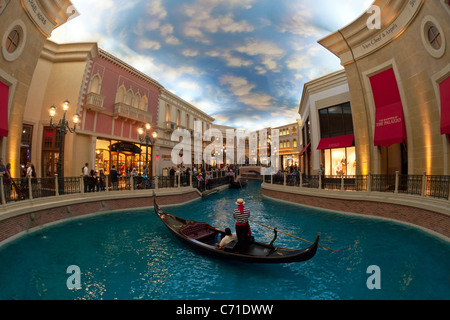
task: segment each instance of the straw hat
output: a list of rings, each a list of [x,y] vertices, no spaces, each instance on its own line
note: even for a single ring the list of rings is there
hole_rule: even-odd
[[[237,205],[240,205],[243,204],[241,205],[245,204],[244,200],[242,199],[238,199],[236,202]]]

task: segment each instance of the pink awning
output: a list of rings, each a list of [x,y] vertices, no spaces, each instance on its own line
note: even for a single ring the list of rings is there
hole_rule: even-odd
[[[317,149],[319,150],[328,149],[332,149],[349,147],[353,146],[354,139],[354,135],[352,133],[351,135],[339,136],[338,137],[326,138],[321,139]]]
[[[441,134],[450,134],[450,77],[447,78],[447,79],[443,81],[440,85],[440,89],[441,109]]]
[[[1,82],[0,83],[0,137],[7,137],[8,135],[8,111],[9,91],[9,86],[6,85]]]
[[[374,145],[377,146],[388,146],[406,141],[406,130],[401,99],[397,83],[393,69],[392,68],[375,75],[370,78],[375,104],[376,111]]]
[[[304,154],[311,144],[310,142],[306,147],[303,148],[299,155],[302,156]]]

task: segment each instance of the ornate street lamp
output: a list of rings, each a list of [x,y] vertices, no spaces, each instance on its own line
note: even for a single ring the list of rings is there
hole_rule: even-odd
[[[155,131],[150,135],[151,126],[150,123],[146,123],[145,128],[141,127],[138,129],[139,137],[140,142],[146,144],[146,161],[147,177],[149,173],[148,153],[148,149],[149,143],[152,147],[154,145],[157,139],[157,132]]]
[[[68,132],[73,133],[76,131],[76,127],[80,120],[80,116],[77,112],[73,117],[73,123],[74,123],[73,127],[69,127],[69,123],[66,119],[66,113],[70,107],[70,103],[67,99],[63,104],[63,118],[57,123],[53,123],[53,118],[56,114],[57,109],[54,104],[49,108],[50,120],[50,124],[51,128],[56,129],[60,132],[59,156],[58,171],[58,175],[60,179],[63,175],[62,169],[63,151],[64,137]]]

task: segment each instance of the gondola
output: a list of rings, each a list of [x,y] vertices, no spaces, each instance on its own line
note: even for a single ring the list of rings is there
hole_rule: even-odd
[[[239,189],[243,188],[247,186],[247,181],[245,180],[240,179],[237,181],[231,181],[229,187],[230,188],[235,189]]]
[[[275,240],[277,235],[275,228],[275,236],[269,245],[261,242],[251,241],[247,250],[238,253],[235,249],[237,241],[232,241],[225,249],[220,249],[216,247],[216,243],[224,236],[225,232],[206,223],[189,220],[179,217],[162,210],[156,202],[156,197],[154,197],[154,210],[157,215],[170,231],[180,240],[192,248],[200,252],[209,256],[231,260],[235,260],[252,263],[289,263],[307,261],[315,256],[318,246],[320,237],[318,234],[315,241],[310,247],[303,249],[289,249],[273,246]]]

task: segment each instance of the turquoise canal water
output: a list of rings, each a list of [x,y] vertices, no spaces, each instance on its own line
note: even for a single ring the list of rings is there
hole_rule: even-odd
[[[227,190],[184,206],[165,208],[171,213],[188,218],[206,222],[223,228],[234,225],[231,213],[237,198],[244,198],[254,220],[311,241],[320,232],[322,245],[341,250],[337,252],[320,249],[312,260],[302,263],[275,265],[264,265],[216,260],[189,250],[171,234],[151,210],[114,213],[75,221],[44,229],[17,240],[0,249],[0,299],[231,299],[235,300],[274,299],[278,300],[295,299],[450,299],[450,244],[414,228],[390,222],[337,214],[273,201],[262,197],[259,183],[251,182],[245,190]],[[73,265],[79,266],[81,290],[68,290],[67,280],[73,273],[67,273],[67,268]],[[296,248],[308,247],[307,243],[279,234],[275,245]],[[257,240],[268,242],[272,239],[273,232],[254,223],[251,228]],[[379,273],[367,273],[369,266],[379,266]],[[368,289],[368,278],[370,284],[380,284],[380,289]]]

